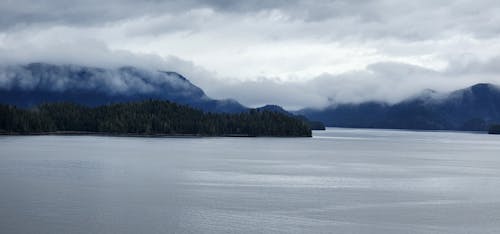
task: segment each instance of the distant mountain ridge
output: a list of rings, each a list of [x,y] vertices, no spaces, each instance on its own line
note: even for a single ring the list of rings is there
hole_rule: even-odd
[[[234,100],[217,100],[209,98],[200,88],[194,85],[187,79],[178,73],[169,71],[151,71],[128,66],[112,69],[72,65],[56,65],[44,63],[32,63],[25,65],[12,65],[0,67],[0,99],[2,103],[25,107],[35,106],[42,103],[51,102],[71,102],[91,106],[115,103],[146,100],[150,99],[167,100],[197,108],[206,111],[235,113],[244,111],[248,109]]]
[[[70,102],[94,107],[107,104],[149,100],[166,100],[196,108],[208,112],[241,113],[251,109],[231,99],[217,100],[207,96],[204,91],[176,72],[168,71],[152,71],[129,66],[110,69],[73,65],[56,65],[44,63],[31,63],[24,65],[0,66],[0,103],[25,107],[32,107],[43,103]],[[268,105],[256,109],[293,115],[308,122],[313,129],[320,129],[324,127],[320,122],[327,126],[338,127],[409,129],[436,130],[456,130],[483,131],[488,129],[490,125],[500,123],[500,87],[490,84],[478,84],[473,86],[444,95],[431,90],[425,90],[419,95],[394,104],[375,102],[366,102],[358,104],[343,104],[320,109],[307,108],[291,113],[276,105]]]
[[[500,123],[500,88],[497,86],[483,83],[449,93],[448,95],[435,95],[432,91],[426,92],[419,96],[408,99],[392,105],[384,103],[372,102],[368,102],[357,104],[345,104],[334,106],[319,110],[317,109],[303,109],[296,112],[312,120],[317,120],[323,122],[326,126],[337,127],[376,128],[402,129],[445,130],[486,131],[491,124]]]

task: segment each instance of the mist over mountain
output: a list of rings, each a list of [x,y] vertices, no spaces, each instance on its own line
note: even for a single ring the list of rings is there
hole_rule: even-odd
[[[210,98],[205,92],[180,74],[170,71],[157,71],[127,66],[115,68],[101,68],[89,66],[69,65],[56,65],[44,63],[30,63],[25,65],[5,65],[0,68],[0,99],[2,103],[25,107],[32,107],[43,103],[62,102],[69,102],[91,106],[99,106],[104,104],[119,103],[152,99],[159,100],[166,100],[186,105],[209,112],[239,113],[250,109],[231,99],[219,100]],[[267,105],[256,109],[293,115],[309,122],[310,126],[316,129],[324,128],[321,122],[328,126],[343,127],[412,129],[447,130],[487,130],[490,125],[500,122],[500,89],[495,85],[483,83],[448,93],[425,89],[416,95],[395,103],[381,102],[376,100],[357,103],[332,105],[322,109],[307,108],[291,113],[276,105]]]
[[[378,128],[403,129],[442,130],[453,130],[482,131],[487,130],[490,125],[500,122],[500,89],[498,86],[483,83],[449,93],[450,94],[437,94],[431,90],[427,90],[418,96],[410,98],[395,104],[390,104],[378,102],[365,102],[358,104],[345,104],[333,106],[322,109],[303,109],[297,112],[307,117],[312,120],[322,121],[325,125],[335,127]]]
[[[240,112],[248,109],[234,100],[214,100],[207,96],[204,91],[176,72],[164,71],[153,71],[127,66],[112,69],[73,65],[55,65],[43,63],[31,63],[26,65],[12,65],[0,67],[0,100],[4,103],[25,107],[29,107],[48,102],[71,102],[91,106],[96,106],[104,104],[144,100],[149,99],[168,100],[174,102],[191,106],[205,111],[216,112]]]

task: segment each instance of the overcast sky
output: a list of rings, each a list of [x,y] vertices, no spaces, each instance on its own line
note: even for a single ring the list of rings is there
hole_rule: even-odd
[[[177,71],[205,90],[208,95],[217,98],[233,98],[249,106],[272,103],[295,109],[307,106],[320,107],[330,104],[371,100],[395,102],[418,94],[427,88],[444,92],[481,82],[500,83],[500,0],[430,0],[412,1],[390,0],[313,0],[249,0],[241,1],[219,0],[145,1],[91,0],[83,1],[61,0],[1,0],[0,5],[0,62],[5,64],[34,62],[67,63],[112,67],[124,65],[133,65],[146,68]]]

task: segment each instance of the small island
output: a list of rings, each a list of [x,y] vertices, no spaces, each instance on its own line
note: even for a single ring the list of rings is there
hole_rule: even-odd
[[[70,103],[52,103],[44,104],[28,109],[18,108],[12,105],[0,105],[0,134],[12,135],[19,134],[31,135],[50,134],[85,134],[108,135],[141,136],[261,136],[284,137],[312,137],[311,129],[308,123],[304,120],[276,112],[251,109],[245,112],[231,114],[227,113],[214,113],[206,112],[186,106],[167,101],[148,100],[137,102],[122,103],[91,107]]]
[[[490,126],[489,130],[488,131],[489,134],[500,134],[500,124],[498,124]]]

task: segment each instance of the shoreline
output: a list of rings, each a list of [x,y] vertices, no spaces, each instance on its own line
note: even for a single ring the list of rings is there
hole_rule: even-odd
[[[98,136],[121,137],[133,137],[156,138],[196,138],[219,137],[236,137],[247,138],[264,137],[287,138],[309,138],[313,136],[278,136],[266,135],[258,136],[260,135],[238,134],[209,135],[193,134],[148,134],[126,133],[111,133],[97,132],[75,131],[57,131],[55,132],[0,132],[0,136]]]

